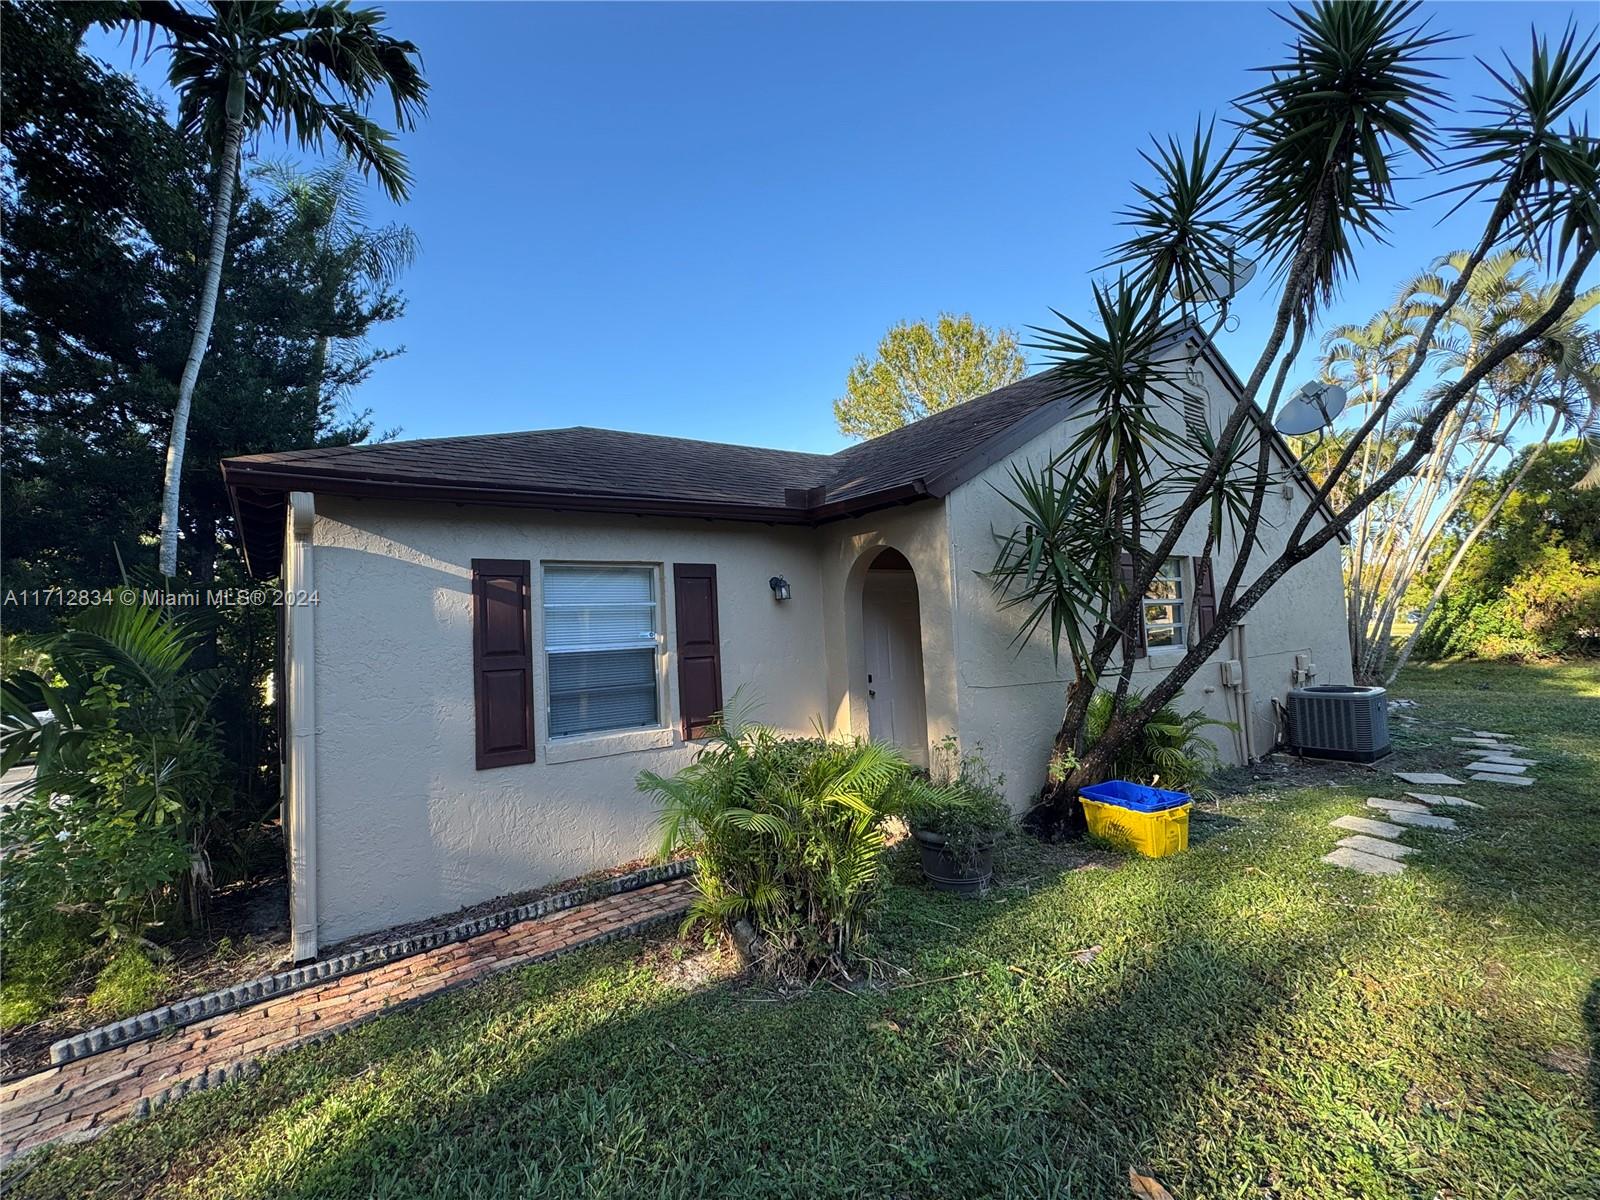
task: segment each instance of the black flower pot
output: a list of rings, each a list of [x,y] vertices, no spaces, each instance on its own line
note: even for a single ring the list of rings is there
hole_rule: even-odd
[[[961,863],[947,853],[947,839],[941,834],[913,829],[913,835],[919,845],[923,875],[937,890],[962,895],[977,895],[986,888],[992,878],[993,840],[979,847],[969,863]]]

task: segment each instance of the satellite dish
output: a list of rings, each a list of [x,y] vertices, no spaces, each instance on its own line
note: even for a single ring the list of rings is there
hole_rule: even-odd
[[[1282,434],[1294,436],[1308,435],[1328,426],[1341,414],[1348,402],[1345,389],[1335,384],[1312,382],[1301,387],[1296,394],[1283,404],[1276,416],[1274,426]]]
[[[1226,267],[1203,271],[1202,293],[1209,299],[1224,305],[1239,292],[1253,277],[1257,268],[1256,263],[1252,260],[1235,256],[1233,249],[1229,247]]]

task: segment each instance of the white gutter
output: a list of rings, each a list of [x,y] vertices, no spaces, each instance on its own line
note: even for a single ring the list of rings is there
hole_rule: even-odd
[[[318,953],[317,900],[314,637],[314,604],[289,605],[285,619],[286,651],[287,810],[286,820],[289,849],[291,924],[293,959],[298,963],[314,959]],[[314,498],[310,492],[289,493],[288,545],[283,568],[285,591],[288,595],[309,594],[316,590],[313,552]]]

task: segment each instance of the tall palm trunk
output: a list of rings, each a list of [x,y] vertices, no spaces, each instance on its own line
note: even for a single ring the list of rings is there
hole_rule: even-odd
[[[166,457],[160,537],[159,568],[164,576],[176,575],[181,480],[187,432],[195,387],[208,344],[215,316],[226,249],[243,135],[244,76],[236,76],[228,97],[224,143],[218,164],[216,192],[213,199],[209,253],[194,333],[180,382]]]
[[[1560,416],[1559,411],[1551,419],[1542,438],[1529,454],[1518,472],[1502,489],[1489,509],[1462,540],[1434,588],[1385,681],[1390,686],[1407,663],[1431,616],[1448,587],[1457,569],[1479,537],[1495,519],[1509,498],[1547,447],[1559,424]]]

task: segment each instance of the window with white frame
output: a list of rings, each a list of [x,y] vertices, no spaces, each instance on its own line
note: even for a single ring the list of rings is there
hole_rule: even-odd
[[[653,567],[592,564],[549,564],[543,570],[544,642],[547,662],[548,728],[552,737],[660,726],[660,623],[657,600],[657,573]]]
[[[1186,643],[1184,616],[1185,595],[1182,560],[1174,556],[1164,561],[1146,592],[1144,610],[1145,641],[1148,648],[1183,647]]]

